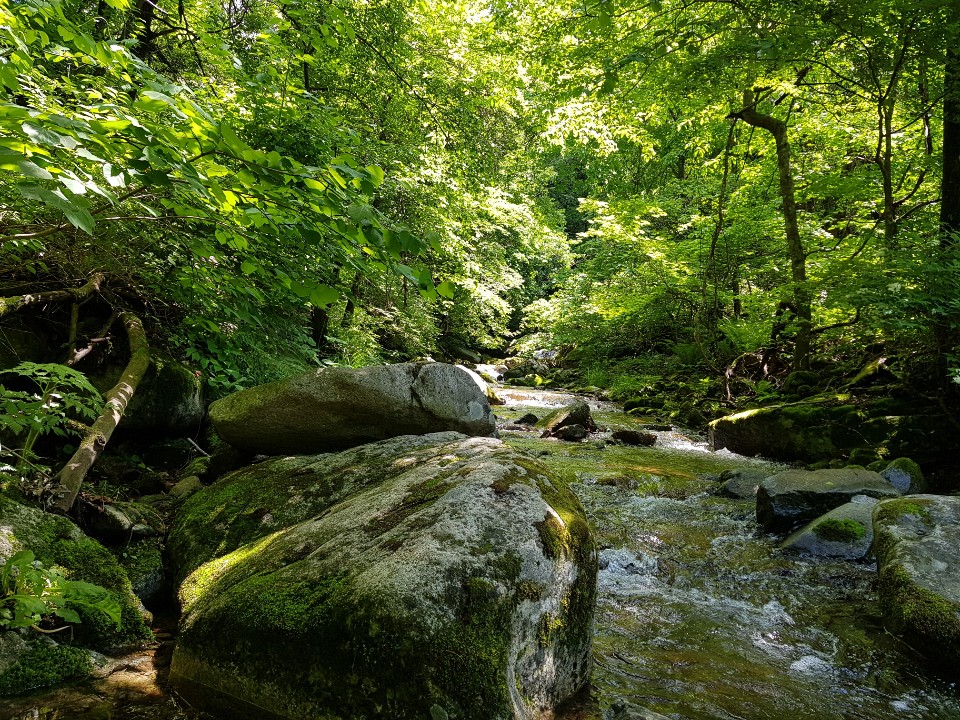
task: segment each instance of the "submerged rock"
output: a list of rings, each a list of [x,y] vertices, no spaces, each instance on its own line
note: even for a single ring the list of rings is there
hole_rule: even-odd
[[[268,455],[291,453],[305,454],[340,450],[396,436],[452,430],[470,435],[489,436],[495,432],[495,423],[485,392],[477,385],[473,374],[458,366],[440,363],[409,363],[361,368],[320,368],[287,379],[237,392],[211,404],[209,414],[217,433],[222,439],[241,450]]]
[[[874,535],[872,521],[873,508],[879,500],[863,495],[857,495],[849,502],[823,515],[788,537],[782,544],[782,548],[818,557],[840,558],[851,560],[859,560],[866,557],[872,544]]]
[[[918,650],[947,664],[949,672],[954,673],[960,668],[960,514],[960,497],[928,495],[914,495],[879,503],[874,511],[875,546],[878,564],[878,590],[885,625],[891,632],[904,635]]]
[[[442,433],[430,436],[395,438],[334,455],[274,459],[229,475],[190,498],[169,539],[173,554],[190,569],[194,552],[205,562],[188,576],[179,591],[184,615],[170,676],[190,698],[226,697],[289,718],[549,718],[553,708],[588,681],[597,565],[593,538],[576,497],[541,464],[493,439]]]
[[[826,512],[851,501],[854,496],[861,495],[876,498],[898,497],[900,493],[877,473],[861,469],[826,469],[813,471],[791,470],[776,474],[761,482],[757,491],[757,520],[766,532],[782,532],[790,530],[803,522],[811,520]]]

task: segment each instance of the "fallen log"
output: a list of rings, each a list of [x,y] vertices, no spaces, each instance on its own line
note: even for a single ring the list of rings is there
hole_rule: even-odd
[[[95,272],[82,287],[72,288],[20,295],[0,298],[0,317],[3,317],[28,306],[50,302],[78,302],[100,291],[100,286],[104,280],[104,274]]]
[[[125,311],[120,317],[128,336],[131,357],[118,382],[104,397],[106,401],[102,412],[83,437],[75,453],[56,476],[57,484],[48,496],[47,507],[50,511],[66,514],[72,508],[87,473],[96,461],[119,423],[128,404],[151,362],[146,334],[141,321],[136,315]]]

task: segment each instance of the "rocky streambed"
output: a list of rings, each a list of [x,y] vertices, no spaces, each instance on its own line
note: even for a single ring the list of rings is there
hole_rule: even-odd
[[[960,700],[949,681],[937,677],[911,649],[883,630],[875,587],[876,569],[872,563],[811,559],[779,549],[780,537],[762,533],[755,520],[755,501],[720,495],[720,476],[738,470],[746,480],[784,470],[783,466],[706,449],[706,443],[675,428],[650,425],[605,403],[589,401],[598,430],[580,443],[541,437],[535,429],[501,430],[503,440],[571,482],[595,531],[600,563],[590,690],[563,710],[565,720],[620,720],[629,718],[724,719],[882,718],[953,719],[960,717]],[[174,639],[163,624],[157,645],[104,666],[100,679],[64,689],[0,702],[0,716],[15,718],[98,718],[158,720],[204,720],[215,717],[195,708],[168,688],[167,671]],[[528,413],[540,416],[571,401],[568,395],[540,390],[504,389],[499,392],[507,404],[495,409],[501,425],[523,429],[517,421]],[[655,435],[655,445],[646,447],[607,442],[615,430],[635,430]]]
[[[757,525],[755,500],[726,497],[719,492],[723,471],[740,470],[746,478],[784,471],[784,466],[722,452],[709,452],[705,441],[676,430],[658,429],[654,447],[607,446],[604,433],[578,444],[538,438],[538,432],[503,432],[505,442],[540,456],[541,461],[571,480],[596,531],[601,553],[592,696],[570,712],[572,718],[671,718],[696,720],[777,718],[781,720],[877,718],[953,719],[960,716],[960,701],[951,682],[939,677],[910,648],[884,630],[875,585],[875,563],[812,559],[779,549],[782,536],[764,534]],[[529,412],[540,413],[569,400],[560,394],[510,389],[498,414],[509,420]],[[592,402],[596,424],[607,429],[651,429],[643,420],[618,412],[608,404]]]

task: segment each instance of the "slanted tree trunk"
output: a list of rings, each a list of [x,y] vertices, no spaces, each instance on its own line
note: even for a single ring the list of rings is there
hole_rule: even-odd
[[[87,473],[96,461],[118,425],[129,402],[150,364],[149,346],[142,323],[136,315],[127,312],[119,315],[128,335],[131,357],[118,383],[105,395],[106,403],[101,414],[85,434],[77,450],[57,476],[59,486],[54,489],[48,502],[48,509],[65,515],[72,508]]]
[[[743,109],[732,116],[743,120],[752,126],[767,130],[775,139],[778,164],[779,184],[788,250],[794,286],[793,300],[798,326],[795,342],[793,365],[795,369],[808,369],[812,332],[812,314],[810,293],[806,285],[806,257],[799,229],[794,184],[791,165],[791,155],[786,122],[773,116],[759,113],[756,109],[756,98],[753,90],[746,90],[743,97]]]
[[[960,241],[960,166],[960,50],[955,47],[949,49],[945,66],[943,110],[943,164],[940,217],[940,243],[943,248],[955,247]]]
[[[72,302],[76,303],[99,291],[104,279],[103,274],[95,273],[82,287],[69,289],[26,294],[18,296],[0,298],[0,318],[28,306],[50,302]]]

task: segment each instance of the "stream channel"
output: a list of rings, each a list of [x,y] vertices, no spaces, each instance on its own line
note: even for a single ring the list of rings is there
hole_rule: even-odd
[[[562,715],[563,720],[648,720],[664,717],[680,720],[882,720],[887,719],[960,720],[960,696],[953,685],[935,677],[914,652],[883,630],[874,589],[874,564],[812,560],[780,552],[777,537],[760,534],[754,518],[754,502],[715,495],[718,474],[729,469],[780,470],[782,465],[707,449],[705,442],[675,429],[658,431],[654,447],[632,447],[605,442],[612,429],[644,429],[649,420],[625,415],[611,404],[590,400],[596,425],[608,430],[578,444],[539,438],[539,432],[503,431],[504,442],[538,456],[549,467],[572,482],[596,530],[600,559],[592,691]],[[0,700],[0,716],[20,720],[197,720],[211,718],[189,708],[166,688],[165,672],[173,639],[164,633],[157,645],[121,660],[106,678],[29,697]],[[569,394],[529,389],[498,388],[507,405],[495,408],[498,420],[510,422],[528,411],[540,416],[573,400]]]

